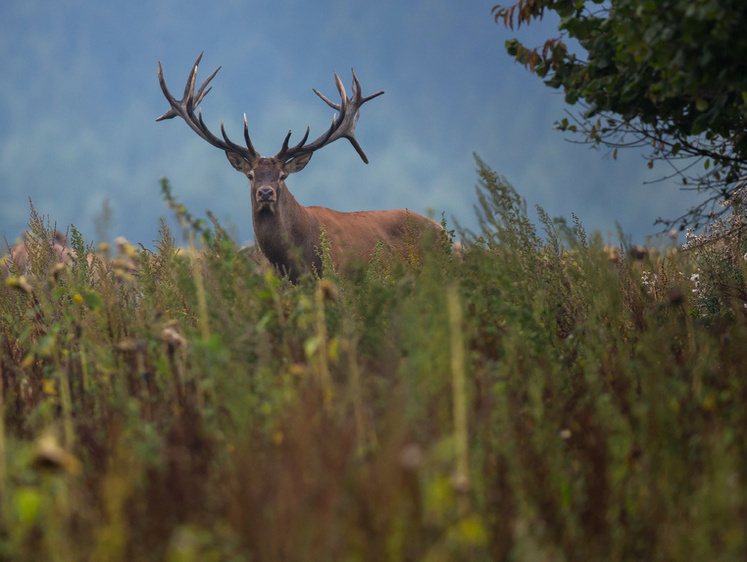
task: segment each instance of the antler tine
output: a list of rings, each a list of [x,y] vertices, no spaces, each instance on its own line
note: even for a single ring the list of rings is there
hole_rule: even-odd
[[[288,150],[289,139],[290,139],[293,130],[289,130],[285,138],[281,147],[281,149],[276,157],[279,158]]]
[[[357,77],[355,73],[354,69],[351,68],[353,79],[351,88],[353,93],[353,98],[360,98],[361,96],[362,90],[360,82]]]
[[[223,66],[219,66],[202,84],[198,90],[196,96],[196,100],[194,104],[194,108],[198,107],[202,100],[212,88],[212,86],[206,89],[205,88],[209,83],[216,75]]]
[[[187,107],[190,107],[191,102],[193,98],[196,79],[197,69],[203,55],[203,52],[201,52],[196,61],[192,67],[184,90],[183,98],[187,103]]]
[[[158,63],[158,77],[161,88],[171,108],[155,121],[160,121],[178,116],[182,117],[189,127],[205,140],[211,144],[225,151],[237,153],[248,161],[256,159],[259,155],[252,145],[249,136],[246,115],[244,119],[244,135],[247,146],[243,147],[231,141],[226,134],[223,121],[221,121],[222,140],[212,134],[203,121],[201,110],[195,115],[195,110],[212,88],[207,86],[221,68],[220,66],[203,82],[195,94],[196,75],[203,53],[199,54],[189,74],[182,100],[176,100],[166,86],[161,63]]]
[[[333,103],[317,90],[316,89],[312,89],[316,95],[320,97],[326,104],[337,111],[340,111],[341,109],[340,105]]]
[[[289,149],[289,143],[292,132],[290,129],[284,140],[280,151],[273,157],[282,161],[286,161],[293,157],[303,146],[307,139],[310,133],[310,128],[308,125],[306,131],[300,142]]]
[[[226,143],[232,148],[234,152],[239,152],[237,153],[243,154],[247,149],[231,141],[228,137],[225,131],[223,120],[221,120],[221,128],[220,126],[222,136]],[[202,124],[201,112],[200,113],[200,120]]]
[[[310,131],[310,126],[307,125],[307,128],[305,133],[303,137],[299,143],[293,148],[295,149],[300,149],[305,143],[308,138]]]
[[[246,113],[244,113],[244,136],[245,142],[247,146],[251,153],[259,155],[254,148],[250,139],[247,120]]]
[[[313,89],[314,93],[318,96],[329,106],[338,112],[338,115],[334,116],[330,128],[313,142],[304,145],[305,140],[289,150],[287,147],[289,136],[285,140],[283,147],[276,157],[288,160],[299,154],[313,152],[340,138],[347,138],[364,162],[368,164],[368,159],[355,137],[355,128],[361,106],[366,102],[384,93],[380,91],[368,97],[363,97],[361,84],[355,72],[351,68],[353,77],[352,88],[352,98],[348,97],[341,79],[338,74],[334,73],[335,82],[340,96],[340,104],[332,102],[317,90]]]
[[[168,119],[182,115],[174,106],[180,105],[180,101],[171,94],[166,86],[161,62],[159,60],[158,67],[158,73],[159,83],[164,94],[172,108],[156,120],[157,121]],[[194,98],[194,90],[197,68],[204,53],[201,53],[194,64],[188,78],[184,91],[182,101],[186,111]],[[194,110],[211,89],[206,87],[215,76],[221,67],[218,67],[203,83],[198,91],[196,100],[191,107]]]
[[[341,80],[336,72],[334,72],[334,75],[336,86],[341,97],[341,103],[337,104],[331,101],[318,91],[319,90],[313,89],[313,90],[325,103],[337,111],[344,111],[347,100],[347,96],[343,84]]]
[[[163,93],[166,98],[169,102],[171,106],[171,108],[161,116],[156,119],[156,121],[162,121],[160,120],[170,119],[179,115],[174,108],[177,103],[177,101],[170,93],[165,83],[163,76],[163,72],[161,63],[159,60],[158,65],[158,73],[159,83]]]
[[[353,84],[354,98],[361,99],[359,106],[366,102],[379,96],[385,93],[384,91],[380,91],[366,97],[362,97],[362,88],[359,80],[354,70],[351,67],[351,71],[353,76]]]
[[[344,110],[347,104],[348,100],[346,92],[343,83],[338,74],[334,72],[335,83],[341,98],[340,106],[342,107],[342,110]]]

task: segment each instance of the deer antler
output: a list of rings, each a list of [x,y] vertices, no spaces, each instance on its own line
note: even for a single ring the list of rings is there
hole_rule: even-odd
[[[246,148],[236,144],[227,137],[222,120],[221,122],[221,132],[224,139],[220,139],[209,131],[202,118],[201,109],[196,117],[194,111],[212,88],[207,86],[221,68],[216,69],[202,84],[195,95],[196,72],[203,55],[202,52],[195,62],[189,75],[182,100],[176,100],[166,87],[160,60],[158,64],[158,78],[162,90],[171,107],[172,108],[155,120],[159,121],[179,116],[202,138],[211,144],[225,151],[236,153],[241,156],[250,163],[261,155],[253,147],[249,136],[246,115],[244,115],[244,135]]]
[[[309,134],[309,127],[300,142],[292,148],[288,148],[291,132],[287,133],[280,152],[273,157],[280,161],[287,161],[300,154],[313,152],[341,138],[347,138],[365,163],[368,163],[368,159],[355,137],[355,130],[361,106],[366,102],[384,93],[383,90],[369,96],[363,97],[360,83],[354,71],[351,68],[353,77],[352,88],[352,98],[348,98],[343,84],[336,71],[334,74],[336,85],[342,101],[338,104],[333,103],[317,90],[312,89],[324,102],[338,112],[333,118],[330,128],[323,134],[309,144],[305,144]]]

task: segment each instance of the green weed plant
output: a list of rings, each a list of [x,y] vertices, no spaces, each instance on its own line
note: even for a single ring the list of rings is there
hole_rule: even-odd
[[[219,224],[195,219],[164,190],[185,234],[187,248],[180,248],[165,221],[153,250],[135,249],[136,272],[118,275],[111,256],[95,251],[72,226],[73,263],[57,266],[47,255],[55,230],[32,207],[27,244],[31,257],[28,271],[11,270],[0,291],[0,559],[57,560],[740,560],[747,558],[747,409],[744,244],[739,230],[721,228],[719,241],[633,257],[624,243],[612,262],[599,235],[587,235],[577,217],[569,225],[538,210],[539,226],[529,220],[525,203],[505,180],[478,160],[478,231],[459,229],[459,251],[429,243],[397,255],[381,248],[351,276],[335,275],[327,248],[319,248],[325,269],[293,286],[253,252],[238,248]]]

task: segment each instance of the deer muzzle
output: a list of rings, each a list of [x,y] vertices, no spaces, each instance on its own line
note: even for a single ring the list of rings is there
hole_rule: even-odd
[[[257,189],[255,196],[256,206],[256,211],[262,213],[267,212],[275,214],[275,206],[277,198],[275,188],[264,186]]]
[[[257,191],[256,197],[258,203],[269,203],[274,202],[275,198],[275,190],[270,187],[260,187]]]

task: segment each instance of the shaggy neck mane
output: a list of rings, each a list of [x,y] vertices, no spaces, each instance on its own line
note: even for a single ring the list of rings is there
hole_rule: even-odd
[[[253,213],[253,219],[255,235],[255,241],[267,258],[272,263],[283,273],[287,273],[293,282],[297,280],[299,273],[305,269],[304,264],[319,261],[314,247],[319,245],[319,223],[317,219],[296,201],[289,191],[285,189],[283,195],[284,200],[275,205],[275,212],[254,208]]]

